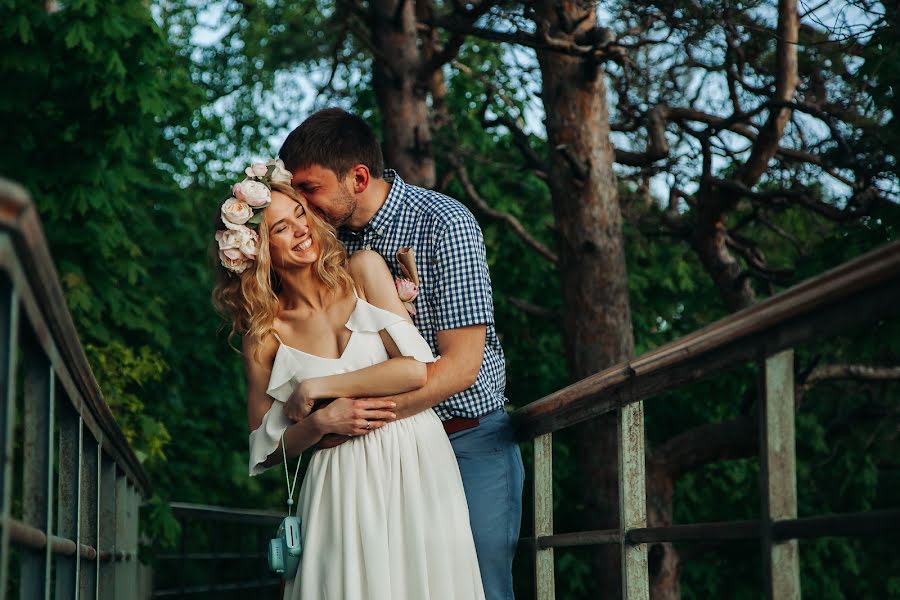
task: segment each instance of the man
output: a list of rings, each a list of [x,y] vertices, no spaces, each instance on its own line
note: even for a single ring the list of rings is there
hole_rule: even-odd
[[[292,185],[335,227],[350,253],[364,248],[376,251],[385,258],[395,275],[401,274],[395,255],[400,248],[413,247],[419,276],[419,294],[415,302],[415,324],[440,360],[429,365],[427,384],[418,391],[392,396],[399,419],[432,408],[442,420],[455,452],[463,480],[483,583],[487,600],[513,599],[511,567],[520,525],[524,468],[505,408],[505,362],[494,324],[491,286],[481,230],[471,212],[455,199],[405,183],[395,171],[385,170],[379,142],[364,120],[340,109],[326,109],[313,114],[289,135],[278,154],[292,175]]]

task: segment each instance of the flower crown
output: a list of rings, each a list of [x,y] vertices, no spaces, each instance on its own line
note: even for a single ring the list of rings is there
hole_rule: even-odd
[[[221,217],[226,229],[216,231],[215,238],[218,243],[218,254],[222,265],[231,272],[241,273],[249,267],[251,261],[256,259],[259,240],[259,235],[254,229],[263,219],[262,211],[271,203],[271,183],[290,183],[292,178],[280,159],[273,159],[265,163],[254,163],[245,169],[246,178],[232,187],[232,196],[223,203],[221,209]]]

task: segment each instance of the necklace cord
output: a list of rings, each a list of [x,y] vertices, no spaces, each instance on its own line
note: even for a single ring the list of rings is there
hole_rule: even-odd
[[[288,495],[287,504],[290,508],[293,504],[293,496],[296,483],[299,472],[299,469],[302,455],[297,457],[297,464],[293,480],[293,482],[290,481],[289,476],[286,452],[284,440],[284,436],[285,432],[283,431],[281,435],[281,444],[284,461],[285,470],[286,484]],[[290,509],[289,507],[288,512],[290,517]]]

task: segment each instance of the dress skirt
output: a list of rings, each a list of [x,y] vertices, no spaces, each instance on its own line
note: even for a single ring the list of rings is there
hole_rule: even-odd
[[[302,554],[297,577],[286,584],[284,600],[478,600],[484,597],[464,493],[456,458],[438,416],[430,409],[411,417],[397,421],[333,448],[315,451],[301,487],[297,513],[301,520]]]

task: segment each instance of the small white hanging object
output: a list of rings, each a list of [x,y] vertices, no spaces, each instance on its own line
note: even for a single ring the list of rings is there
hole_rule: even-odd
[[[290,508],[294,503],[293,497],[295,486],[299,472],[299,469],[302,455],[297,457],[297,464],[292,483],[289,478],[287,462],[286,451],[284,443],[284,430],[281,435],[281,446],[284,459],[286,483],[288,494],[287,504],[289,508],[288,513],[289,517],[291,512]]]

